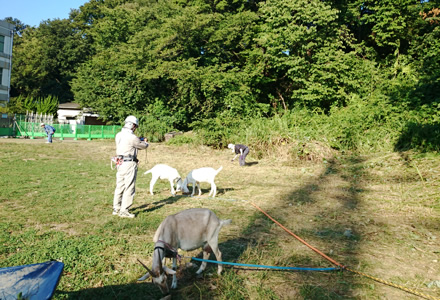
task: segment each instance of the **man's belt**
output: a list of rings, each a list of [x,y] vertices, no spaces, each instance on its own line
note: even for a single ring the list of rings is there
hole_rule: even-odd
[[[135,161],[133,162],[138,162],[138,161],[137,157],[129,155],[130,156],[120,156],[123,160],[124,162]]]
[[[122,161],[126,162],[133,161],[137,163],[138,161],[138,159],[137,158],[133,158],[131,159],[125,159]]]

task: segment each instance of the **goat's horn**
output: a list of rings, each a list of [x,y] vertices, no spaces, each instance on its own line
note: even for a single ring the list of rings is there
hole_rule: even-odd
[[[146,269],[147,269],[147,270],[150,274],[150,275],[154,277],[155,276],[153,272],[142,262],[138,259],[137,259],[140,264]]]
[[[162,264],[162,260],[159,254],[159,266],[160,274],[163,274],[164,272]]]

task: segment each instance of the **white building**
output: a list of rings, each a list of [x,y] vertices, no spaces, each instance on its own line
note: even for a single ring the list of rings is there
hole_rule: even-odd
[[[4,107],[9,102],[10,90],[10,83],[12,64],[12,54],[13,38],[14,32],[13,34],[14,25],[4,21],[0,20],[0,106]]]
[[[59,104],[57,112],[58,118],[58,124],[85,125],[105,125],[104,121],[98,120],[99,115],[94,113],[88,109],[81,108],[79,104],[72,102],[68,102],[70,103],[65,103]]]

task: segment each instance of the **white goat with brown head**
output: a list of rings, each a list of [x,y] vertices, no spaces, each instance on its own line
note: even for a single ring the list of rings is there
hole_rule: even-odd
[[[218,247],[218,238],[219,232],[222,227],[231,223],[231,220],[220,220],[211,210],[202,208],[195,208],[185,210],[173,215],[168,216],[160,225],[157,230],[153,239],[155,246],[153,253],[153,260],[151,270],[144,265],[148,272],[138,280],[144,280],[151,276],[154,282],[161,290],[163,294],[168,294],[169,290],[167,282],[167,275],[173,275],[171,288],[175,289],[177,285],[176,269],[177,265],[177,249],[188,251],[203,247],[203,259],[208,259],[211,252],[215,254],[217,261],[222,261],[221,253]],[[173,258],[173,269],[168,268],[162,263],[165,257]],[[196,273],[199,274],[206,268],[207,262],[203,262]],[[218,274],[222,273],[222,265],[218,263]]]

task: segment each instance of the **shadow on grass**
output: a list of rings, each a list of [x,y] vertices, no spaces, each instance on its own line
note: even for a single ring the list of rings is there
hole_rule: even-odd
[[[440,122],[433,122],[430,124],[422,124],[414,122],[408,122],[402,132],[397,141],[395,145],[394,150],[399,152],[404,151],[412,150],[412,149],[424,152],[440,151]]]
[[[221,276],[217,275],[218,264],[212,263],[208,263],[206,268],[201,275],[197,275],[196,272],[200,266],[201,262],[197,261],[191,260],[192,267],[180,266],[178,270],[178,288],[173,295],[172,299],[208,299],[205,295],[209,295],[211,299],[217,292],[216,291],[219,281],[228,280],[223,277],[229,276],[224,272],[233,268],[223,265],[223,272]],[[222,254],[222,261],[227,262],[237,262],[243,254],[243,252],[255,242],[252,240],[239,238],[235,239],[232,239],[219,243],[219,248]],[[191,257],[203,258],[203,252],[200,250],[198,254]],[[216,260],[215,255],[211,252],[209,259],[212,260]],[[201,297],[202,293],[206,297]],[[201,294],[197,293],[198,290]]]
[[[172,204],[180,200],[182,198],[187,196],[184,195],[178,195],[174,196],[171,196],[162,200],[151,203],[146,203],[136,207],[134,207],[132,211],[136,214],[143,213],[151,212],[156,210],[159,209],[165,205],[170,204]]]
[[[212,198],[212,196],[209,196],[209,194],[211,190],[210,188],[202,188],[201,191],[201,195],[199,196],[198,192],[198,188],[196,188],[195,192],[193,197],[208,197]],[[235,189],[233,188],[219,188],[217,185],[216,197],[219,195],[225,194],[225,192],[230,191]],[[184,194],[180,197],[191,197],[192,190],[192,186],[190,185],[189,184],[188,188],[190,192],[186,194]]]
[[[326,170],[312,183],[308,183],[314,186],[323,186],[328,185],[332,186],[331,182],[333,175],[343,180],[343,186],[336,186],[338,192],[331,199],[333,203],[333,207],[327,208],[323,207],[321,203],[314,206],[314,218],[316,225],[312,230],[304,230],[301,234],[312,237],[317,237],[327,245],[324,249],[337,249],[335,254],[344,260],[340,261],[329,253],[325,253],[343,265],[358,265],[358,259],[352,255],[358,252],[358,248],[360,236],[358,234],[358,225],[355,221],[358,207],[360,199],[359,196],[363,191],[360,183],[362,175],[361,163],[364,161],[361,158],[354,156],[344,158],[344,166],[335,160],[329,161]],[[353,283],[350,276],[344,276],[340,273],[343,276],[335,276],[329,277],[327,284],[320,284],[316,285],[308,283],[303,284],[300,288],[300,292],[305,298],[316,299],[321,299],[328,298],[335,299],[349,297],[353,296]],[[308,196],[313,199],[313,193]],[[306,184],[305,188],[307,191],[308,187]],[[312,251],[310,255],[315,255]],[[302,273],[302,277],[306,276]]]
[[[142,282],[108,286],[84,289],[79,291],[69,292],[61,291],[57,290],[54,295],[56,298],[69,299],[149,299],[161,299],[163,296],[158,287],[153,284],[149,278]],[[199,277],[196,273],[201,263],[197,261],[191,261],[192,266],[188,265],[190,259],[185,258],[177,268],[178,288],[175,290],[171,290],[172,299],[192,299],[197,296],[193,294],[194,285],[210,286],[217,276],[217,264],[209,263],[203,273]],[[222,253],[222,260],[234,262],[239,259],[243,252],[249,245],[252,242],[244,239],[234,239],[220,243],[219,248]],[[204,252],[200,251],[195,257],[202,258]],[[216,260],[215,255],[211,253],[209,260]],[[168,285],[171,286],[172,276],[168,276]],[[167,258],[167,265],[171,265],[169,260]],[[144,273],[138,275],[140,276],[144,274]],[[228,269],[224,267],[224,270]]]
[[[250,245],[255,244],[255,241],[241,238],[236,238],[238,239],[233,239],[225,241],[219,244],[219,249],[222,254],[222,261],[227,262],[235,262],[240,259],[243,253]],[[206,268],[204,272],[217,271],[217,264],[213,263],[208,263]],[[203,252],[200,247],[199,253],[195,256],[191,256],[193,257],[203,259]],[[197,269],[194,270],[194,274],[202,262],[196,261],[191,262],[196,265],[197,265]],[[209,260],[216,260],[215,255],[211,252]],[[227,265],[223,265],[224,268],[227,268]],[[220,234],[221,237],[221,231]]]
[[[145,299],[159,299],[163,297],[161,293],[157,287],[152,283],[147,281],[140,283],[133,283],[117,285],[110,285],[102,287],[90,288],[84,289],[77,291],[69,292],[56,290],[54,294],[54,298],[61,299],[68,299],[77,300],[100,299],[130,300]]]
[[[328,162],[324,171],[317,177],[312,178],[301,186],[287,194],[274,204],[272,208],[265,208],[265,211],[281,224],[285,223],[286,210],[292,211],[287,215],[298,214],[301,220],[313,221],[312,226],[299,226],[300,230],[293,232],[306,241],[319,239],[320,247],[335,250],[335,255],[344,260],[338,262],[344,265],[358,265],[358,260],[354,255],[358,252],[358,248],[360,236],[357,229],[358,225],[356,221],[357,210],[360,200],[359,195],[364,191],[361,185],[362,169],[361,164],[363,160],[358,157],[343,157],[342,162],[335,159]],[[295,286],[302,299],[338,299],[355,297],[353,287],[355,283],[351,276],[343,276],[341,280],[341,272],[334,272],[330,275],[320,275],[316,272],[297,272],[300,280],[296,280]],[[271,239],[270,230],[276,225],[261,213],[256,213],[250,221],[250,225],[241,233],[245,236],[261,235],[266,234],[266,239]],[[310,261],[304,257],[300,261],[296,258],[289,259],[289,263],[302,263],[309,265],[316,261],[317,254],[311,250],[302,254],[311,257]],[[338,261],[331,253],[325,254]],[[329,195],[322,198],[323,192]],[[332,263],[328,262],[329,265],[334,266]]]

